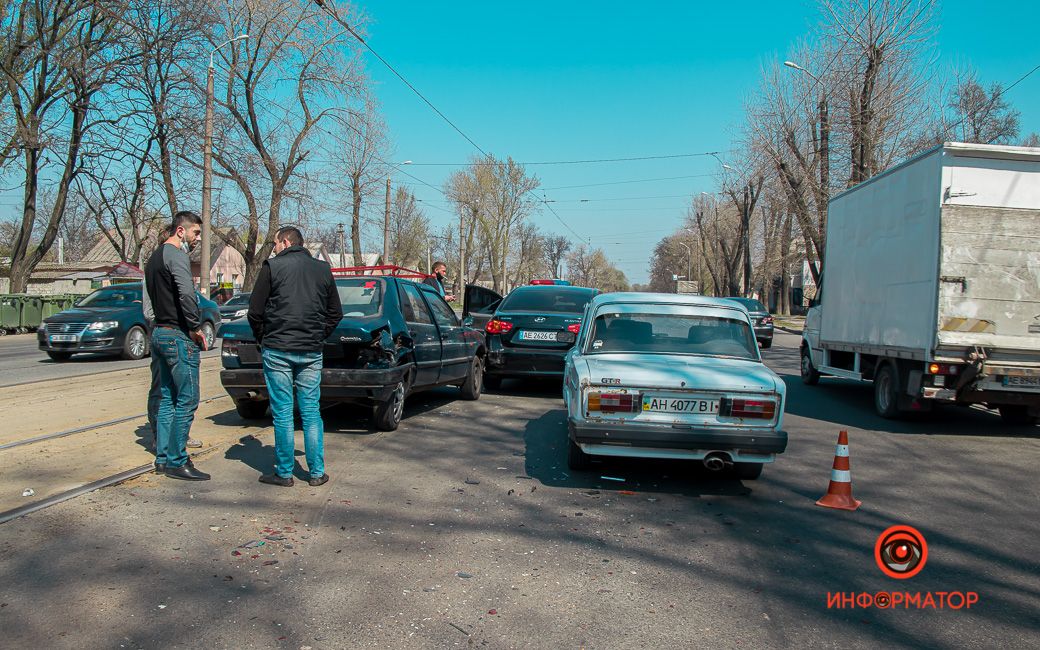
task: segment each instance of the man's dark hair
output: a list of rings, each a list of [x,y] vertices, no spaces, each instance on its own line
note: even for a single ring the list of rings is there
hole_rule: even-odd
[[[300,230],[293,226],[287,226],[279,229],[276,234],[275,241],[288,241],[291,246],[302,246],[304,243],[304,239]]]
[[[192,211],[180,211],[175,214],[171,225],[168,232],[171,234],[175,233],[178,227],[188,227],[191,225],[202,225],[202,218],[196,213]]]
[[[447,270],[447,265],[442,261],[437,261],[432,265],[431,270],[431,271],[435,271],[438,267],[443,267]]]

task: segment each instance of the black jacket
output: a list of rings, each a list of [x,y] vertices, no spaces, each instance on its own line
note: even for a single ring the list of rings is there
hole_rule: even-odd
[[[153,253],[146,264],[145,271],[144,290],[148,292],[154,317],[154,325],[183,330],[185,333],[198,330],[201,325],[199,305],[191,274],[189,256],[180,249],[164,242]]]
[[[322,350],[324,342],[342,319],[342,306],[329,264],[316,259],[302,246],[293,246],[284,250],[275,257],[264,262],[251,295],[247,318],[258,343],[267,348],[289,352],[313,352]]]

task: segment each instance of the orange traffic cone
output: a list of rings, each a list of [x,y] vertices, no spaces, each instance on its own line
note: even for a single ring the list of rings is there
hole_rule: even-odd
[[[851,477],[849,459],[848,434],[846,430],[841,430],[839,436],[832,468],[832,473],[827,493],[815,503],[820,506],[854,511],[861,505],[861,501],[852,498]]]

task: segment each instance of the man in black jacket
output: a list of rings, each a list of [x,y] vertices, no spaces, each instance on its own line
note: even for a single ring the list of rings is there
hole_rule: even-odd
[[[312,257],[303,244],[302,233],[296,227],[283,227],[275,235],[275,257],[264,262],[252,291],[247,319],[262,351],[264,374],[270,398],[275,430],[275,472],[260,476],[260,482],[287,487],[295,484],[292,476],[295,452],[293,410],[295,392],[303,425],[305,452],[311,486],[319,486],[330,480],[324,470],[323,427],[319,406],[324,342],[342,319],[342,308],[337,288],[328,264]]]
[[[145,269],[145,289],[148,293],[154,317],[154,327],[151,338],[151,353],[156,356],[159,373],[160,399],[156,416],[156,452],[155,469],[169,477],[186,480],[208,480],[211,476],[195,469],[187,454],[186,445],[199,400],[199,375],[200,351],[206,350],[206,340],[201,331],[200,310],[190,268],[189,252],[200,241],[202,219],[194,212],[182,211],[176,214],[170,229],[170,237],[151,255]]]

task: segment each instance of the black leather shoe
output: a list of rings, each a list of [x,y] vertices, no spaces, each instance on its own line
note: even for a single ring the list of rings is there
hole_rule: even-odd
[[[308,479],[309,486],[319,486],[326,483],[331,479],[327,473],[317,478],[312,477]]]
[[[284,487],[292,487],[294,484],[294,480],[292,477],[284,478],[273,473],[263,475],[259,478],[259,482]]]
[[[161,474],[165,473],[166,465],[162,463],[154,463],[154,472],[157,474]]]
[[[175,468],[165,467],[165,476],[175,479],[197,481],[210,480],[211,476],[198,470],[189,463],[181,467]]]

